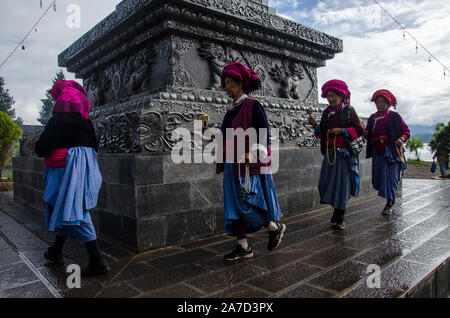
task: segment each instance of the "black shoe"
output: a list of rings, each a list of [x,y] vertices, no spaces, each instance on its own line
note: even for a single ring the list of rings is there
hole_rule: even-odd
[[[335,210],[331,219],[331,226],[334,227],[336,226],[339,214],[337,210]]]
[[[254,254],[250,245],[249,246],[247,251],[243,249],[241,245],[237,244],[234,250],[230,253],[225,255],[224,258],[225,261],[235,261],[242,258],[247,259],[252,258]]]
[[[383,215],[391,215],[393,211],[393,207],[395,203],[395,199],[393,200],[389,199],[388,198],[387,203],[383,211]]]
[[[344,230],[345,228],[345,221],[343,220],[339,220],[336,225],[336,228],[340,230]]]
[[[64,261],[61,252],[57,252],[55,248],[52,246],[48,248],[49,249],[45,252],[44,253],[44,258],[49,261],[46,265],[52,267],[59,267],[64,266]]]
[[[86,277],[87,276],[92,276],[103,275],[107,273],[110,269],[106,263],[103,257],[99,248],[97,240],[95,240],[85,244],[86,247],[89,254],[89,265],[81,271],[81,275]]]
[[[271,251],[277,248],[278,248],[281,243],[283,237],[286,230],[286,225],[281,223],[277,223],[278,227],[278,230],[273,231],[269,231],[269,239],[267,247],[268,250]]]

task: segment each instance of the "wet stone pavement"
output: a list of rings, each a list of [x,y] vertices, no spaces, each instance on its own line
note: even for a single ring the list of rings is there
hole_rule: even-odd
[[[392,216],[381,216],[385,201],[375,195],[351,199],[347,213],[345,231],[333,230],[329,224],[332,212],[331,207],[326,207],[284,220],[287,225],[287,232],[280,248],[272,252],[266,250],[268,232],[262,231],[251,236],[249,241],[255,252],[254,258],[226,264],[221,257],[234,247],[234,240],[224,234],[185,244],[139,254],[135,254],[104,241],[100,245],[111,268],[109,275],[93,278],[82,278],[80,289],[68,289],[66,268],[47,268],[42,255],[48,246],[52,244],[55,235],[46,231],[42,219],[36,217],[25,207],[13,202],[12,192],[0,193],[0,298],[13,297],[118,297],[185,298],[258,298],[281,297],[285,298],[374,297],[428,297],[428,290],[448,290],[449,278],[448,262],[450,254],[450,180],[422,180],[404,179],[402,195],[398,199]],[[87,264],[87,252],[79,242],[68,240],[64,248],[65,264],[78,264],[82,267]],[[381,270],[379,288],[369,288],[373,270],[368,270],[371,264],[378,265]]]

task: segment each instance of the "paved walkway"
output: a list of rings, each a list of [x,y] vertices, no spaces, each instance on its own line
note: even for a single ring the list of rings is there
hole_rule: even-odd
[[[331,229],[329,222],[333,210],[327,207],[285,220],[287,231],[281,247],[273,252],[266,251],[267,233],[261,232],[251,236],[250,242],[255,252],[255,258],[231,264],[222,262],[222,256],[234,246],[234,239],[221,235],[190,243],[136,255],[103,241],[101,243],[102,250],[112,269],[108,275],[97,278],[81,279],[81,289],[69,289],[66,284],[68,275],[64,269],[46,268],[42,254],[55,238],[44,229],[43,220],[33,217],[28,209],[12,202],[12,192],[0,193],[0,297],[152,297],[182,298],[211,297],[215,298],[316,297],[397,297],[408,296],[410,290],[450,258],[450,180],[420,180],[404,179],[402,196],[398,200],[392,216],[381,216],[385,201],[375,195],[351,200],[346,217],[347,229],[343,232]],[[80,243],[68,240],[64,248],[66,264],[87,265],[87,253]],[[367,281],[372,272],[367,270],[371,263],[381,267],[381,288],[369,288]]]

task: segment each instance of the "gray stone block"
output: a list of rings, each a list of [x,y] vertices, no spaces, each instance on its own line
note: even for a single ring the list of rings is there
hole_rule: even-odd
[[[130,185],[134,185],[135,182],[134,177],[134,158],[132,157],[125,157],[127,158],[123,158],[119,159],[119,183],[122,184]]]
[[[22,170],[23,168],[23,157],[13,157],[12,160],[12,166],[14,171],[17,170]]]
[[[102,210],[98,210],[98,222],[99,226],[97,230],[103,238],[105,237],[115,241],[121,242],[123,237],[122,217],[111,213],[106,212]]]
[[[23,174],[24,174],[23,170],[13,170],[13,178],[14,184],[23,184]]]
[[[194,210],[189,212],[186,216],[186,220],[185,235],[184,234],[185,241],[190,241],[204,237],[206,237],[214,234],[216,226],[215,221],[215,208],[203,210]]]
[[[298,215],[302,213],[313,209],[313,194],[312,190],[309,191],[304,191],[296,193],[289,194],[285,196],[286,202],[286,207],[284,211],[283,210],[284,217]]]
[[[136,186],[135,189],[135,193],[136,215],[138,219],[149,217],[151,215],[151,211],[149,198],[148,193],[148,186],[144,185],[140,185],[142,186]]]
[[[203,181],[194,181],[190,183],[193,185],[193,190],[196,189],[201,193],[204,198],[208,202],[208,206],[220,204],[223,204],[223,179],[212,178],[214,179],[210,179]]]
[[[163,157],[157,156],[136,156],[134,159],[134,183],[137,185],[141,185],[158,184],[164,182],[163,175]]]
[[[98,198],[98,202],[97,207],[102,210],[107,211],[108,209],[108,198],[107,185],[104,183],[103,183],[100,189]]]
[[[176,213],[165,216],[166,228],[166,245],[175,245],[181,243],[185,241],[186,227],[186,213],[184,212]]]
[[[104,183],[108,183],[112,184],[115,183],[119,183],[119,158],[114,156],[104,156],[100,155],[98,158],[99,167],[102,177]]]
[[[184,210],[192,208],[192,202],[191,185],[188,183],[175,183],[171,184],[157,185],[152,185],[148,186],[148,197],[150,209],[150,214],[152,215],[180,210]]]
[[[215,233],[219,233],[224,232],[224,210],[223,206],[219,206],[221,207],[215,207]]]
[[[166,227],[165,216],[159,216],[152,218],[143,220],[139,220],[137,224],[137,235],[138,247],[139,251],[142,251],[150,249],[155,249],[160,248],[166,246]]]
[[[34,157],[32,157],[33,167],[33,171],[39,173],[43,173],[45,169],[44,160],[44,158]]]
[[[27,186],[28,187],[30,187],[32,182],[32,173],[29,171],[24,171],[23,176],[22,174],[23,180],[23,184]]]
[[[279,170],[280,172],[288,170],[304,169],[305,167],[310,165],[313,161],[312,154],[312,150],[308,148],[301,148],[299,149],[281,149],[279,152]]]
[[[193,181],[214,178],[215,174],[215,164],[197,163],[193,163],[189,164],[183,163],[179,164],[175,164],[169,155],[164,158],[164,183],[170,183],[186,181]]]
[[[137,220],[124,217],[123,220],[123,235],[122,244],[123,246],[132,250],[136,252],[140,251],[138,247],[137,225]]]
[[[39,190],[39,179],[40,175],[41,174],[32,172],[33,173],[30,173],[31,182],[30,184],[33,189]]]
[[[132,218],[136,218],[135,201],[135,194],[134,187],[126,185],[118,184],[106,184],[107,191],[108,205],[108,212],[118,215],[124,216]]]

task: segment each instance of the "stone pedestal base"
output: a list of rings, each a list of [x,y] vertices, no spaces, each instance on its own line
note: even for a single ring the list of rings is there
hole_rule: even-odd
[[[116,241],[125,247],[137,252],[164,247],[194,240],[223,232],[223,203],[222,174],[216,175],[214,164],[173,164],[170,155],[131,155],[123,154],[117,155],[99,154],[99,160],[103,181],[97,208],[91,211],[93,221],[99,236]],[[273,175],[280,206],[285,217],[297,215],[320,207],[317,186],[323,157],[317,148],[302,148],[300,149],[281,149],[280,154],[280,167],[278,172]],[[44,216],[45,206],[42,198],[46,187],[41,177],[44,169],[42,159],[34,157],[19,157],[13,159],[14,171],[14,198],[32,207]],[[361,160],[361,184],[362,196],[371,192],[371,160]]]

